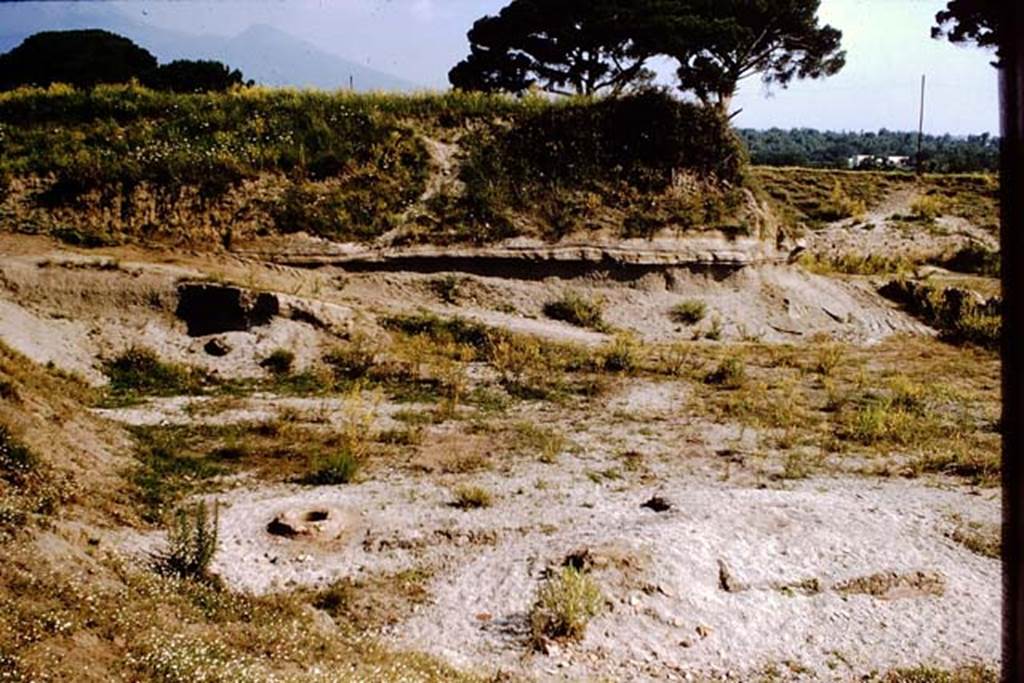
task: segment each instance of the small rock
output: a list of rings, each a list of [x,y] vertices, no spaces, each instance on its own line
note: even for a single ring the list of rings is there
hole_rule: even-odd
[[[712,629],[710,627],[703,625],[698,625],[696,628],[696,632],[700,638],[704,639],[708,637],[712,633]]]
[[[672,625],[676,627],[683,627],[685,623],[685,621],[680,617],[675,617],[672,621]]]
[[[206,354],[216,357],[222,357],[230,353],[232,349],[230,345],[222,339],[215,337],[206,342],[203,348]]]
[[[672,503],[666,499],[660,496],[654,496],[640,506],[649,509],[657,513],[665,512],[673,508]]]
[[[721,589],[731,593],[740,592],[746,590],[747,586],[735,579],[725,561],[721,559],[718,560],[719,570],[719,584]]]

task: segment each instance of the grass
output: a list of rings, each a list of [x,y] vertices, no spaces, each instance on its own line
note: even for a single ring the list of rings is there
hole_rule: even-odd
[[[25,531],[45,522],[75,495],[74,488],[68,478],[59,475],[5,425],[0,423],[0,545],[15,539]]]
[[[333,623],[316,617],[304,592],[283,593],[261,597],[228,591],[217,584],[142,571],[118,560],[98,558],[87,564],[70,560],[51,565],[30,556],[28,548],[10,550],[0,571],[0,653],[4,674],[14,680],[80,680],[85,671],[99,680],[206,681],[258,681],[308,679],[398,682],[414,680],[426,683],[469,682],[482,680],[459,672],[427,656],[387,650],[366,633],[366,625],[387,615],[376,601],[360,600],[360,604],[378,611],[353,613],[343,608],[334,611]],[[379,590],[364,589],[364,593],[388,590],[398,598],[415,597],[411,589],[399,588],[403,583],[414,584],[418,579],[381,581]],[[322,671],[343,672],[323,678]]]
[[[879,291],[884,295],[901,304],[911,313],[942,332],[944,339],[958,343],[971,344],[993,349],[998,348],[1002,332],[1001,308],[1003,302],[999,296],[983,300],[971,290],[954,286],[947,287],[912,280],[898,279],[889,283]]]
[[[345,578],[316,593],[311,602],[314,607],[324,611],[335,620],[365,632],[374,632],[396,624],[413,613],[416,607],[428,602],[430,595],[426,587],[433,574],[428,568],[414,568],[391,574],[375,575],[359,579]]]
[[[362,466],[362,460],[347,450],[339,450],[328,454],[318,454],[313,457],[309,472],[302,479],[303,483],[316,486],[329,486],[353,483]]]
[[[695,300],[687,300],[674,305],[670,312],[670,316],[675,322],[685,325],[695,325],[705,318],[707,307],[703,301]]]
[[[546,303],[543,308],[544,315],[551,319],[565,322],[580,327],[592,329],[601,332],[607,332],[611,329],[603,319],[604,303],[600,298],[589,298],[575,291],[567,290],[560,299]]]
[[[88,244],[184,237],[198,243],[214,234],[225,247],[252,230],[228,219],[240,209],[255,217],[257,224],[279,233],[305,231],[335,240],[372,240],[399,227],[404,242],[487,242],[523,233],[553,239],[573,231],[622,226],[627,234],[724,224],[741,227],[743,167],[742,147],[724,119],[714,112],[654,92],[619,98],[519,98],[456,92],[413,96],[248,88],[217,94],[170,94],[133,86],[102,85],[84,92],[61,86],[17,89],[0,95],[0,134],[5,150],[0,193],[25,213],[21,224]],[[423,200],[433,169],[426,138],[460,146],[456,185]],[[44,178],[43,191],[15,196],[21,178]],[[695,182],[676,184],[678,173],[687,173]]]
[[[706,375],[704,380],[706,384],[713,385],[726,389],[737,389],[743,386],[746,376],[744,361],[739,357],[733,356],[725,359],[712,371]]]
[[[129,400],[140,395],[170,396],[202,392],[206,377],[191,369],[162,361],[155,352],[147,348],[134,346],[104,363],[104,370],[109,379],[109,389],[115,402]]]
[[[529,615],[532,641],[535,647],[542,648],[547,641],[569,641],[582,639],[590,620],[602,612],[604,605],[604,598],[597,583],[590,575],[567,565],[549,577],[540,588]]]
[[[567,445],[567,440],[563,433],[553,428],[542,427],[530,422],[521,422],[514,425],[513,431],[515,436],[514,442],[516,449],[525,452],[536,454],[537,459],[544,463],[553,464],[565,449]]]
[[[795,168],[755,167],[748,170],[751,178],[772,201],[776,211],[793,222],[802,224],[809,229],[817,229],[832,221],[844,219],[874,209],[891,193],[898,190],[916,190],[920,198],[926,198],[920,208],[931,216],[938,206],[943,214],[963,218],[992,234],[997,234],[999,222],[998,176],[991,174],[925,174],[919,178],[905,172],[881,172],[847,171]]]
[[[143,520],[152,523],[161,522],[175,502],[186,495],[196,491],[206,481],[226,471],[223,464],[207,458],[195,449],[202,443],[202,432],[186,427],[137,427],[130,430],[135,440],[135,457],[138,463],[132,475],[136,498],[141,506]]]
[[[488,508],[492,506],[494,501],[493,495],[486,489],[479,486],[469,485],[459,485],[452,492],[453,499],[451,505],[462,510],[470,510]]]
[[[896,669],[879,676],[874,676],[867,680],[879,683],[997,683],[1000,679],[998,672],[986,666],[980,665],[969,665],[950,670],[923,665],[917,667]]]
[[[916,264],[903,255],[889,256],[884,254],[848,252],[842,254],[825,256],[806,253],[800,257],[799,262],[803,267],[812,272],[822,274],[875,275],[900,274],[912,271]]]

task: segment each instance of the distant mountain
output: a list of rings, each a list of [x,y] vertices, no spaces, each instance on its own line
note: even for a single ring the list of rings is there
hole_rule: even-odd
[[[39,31],[90,28],[102,28],[127,37],[152,53],[162,62],[178,59],[216,59],[242,71],[246,79],[252,79],[261,84],[275,86],[313,87],[327,89],[348,88],[350,80],[356,90],[412,91],[423,87],[395,76],[331,54],[310,43],[268,25],[255,25],[232,38],[210,35],[192,35],[163,29],[140,21],[101,3],[24,3],[33,7],[19,7],[22,3],[0,3],[0,52],[6,52],[19,44],[27,37]]]

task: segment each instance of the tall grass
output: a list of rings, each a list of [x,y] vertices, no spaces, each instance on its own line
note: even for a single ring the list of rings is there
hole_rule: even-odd
[[[407,96],[242,87],[226,93],[180,94],[157,92],[133,85],[107,85],[86,92],[56,85],[46,89],[23,88],[0,95],[0,189],[21,176],[49,179],[32,200],[49,210],[87,205],[109,209],[121,221],[147,212],[134,210],[145,201],[156,201],[157,217],[134,217],[138,231],[154,229],[187,204],[196,212],[224,200],[245,183],[273,177],[275,182],[258,193],[245,193],[247,212],[281,232],[304,230],[336,239],[369,240],[417,217],[409,239],[426,232],[432,241],[487,241],[528,231],[551,237],[615,220],[621,225],[688,226],[724,219],[738,204],[726,197],[741,183],[745,157],[727,122],[711,111],[656,93],[613,99],[572,98],[555,102],[541,97],[514,98],[458,92]],[[454,141],[462,148],[458,174],[465,191],[439,193],[422,203],[432,166],[424,137]],[[680,172],[702,180],[692,187],[676,183]]]

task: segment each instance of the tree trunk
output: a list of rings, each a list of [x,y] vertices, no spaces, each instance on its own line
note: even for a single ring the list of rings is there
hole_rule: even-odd
[[[724,118],[729,119],[730,115],[731,104],[734,96],[734,92],[718,92],[715,104],[716,109]]]

